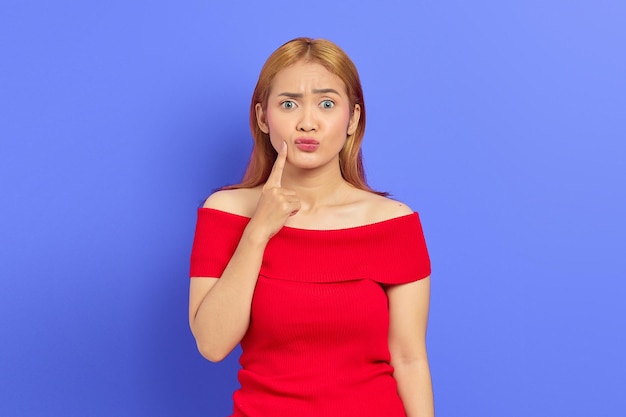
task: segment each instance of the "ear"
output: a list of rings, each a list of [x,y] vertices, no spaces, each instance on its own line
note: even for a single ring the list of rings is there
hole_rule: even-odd
[[[261,131],[266,134],[269,134],[269,128],[265,120],[265,115],[262,107],[260,103],[255,104],[255,110],[256,114],[257,124]]]
[[[361,109],[359,104],[355,104],[349,121],[347,133],[350,135],[354,134],[358,126],[358,125],[360,118],[361,113]]]

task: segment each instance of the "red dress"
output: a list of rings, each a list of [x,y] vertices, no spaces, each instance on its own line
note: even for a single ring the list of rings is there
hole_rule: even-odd
[[[252,302],[250,326],[241,343],[240,369],[238,376],[241,388],[234,393],[234,417],[405,417],[405,412],[398,394],[388,347],[389,314],[385,286],[419,280],[430,275],[430,264],[418,214],[408,215],[368,225],[335,230],[312,230],[284,227],[267,244]],[[191,258],[191,277],[220,277],[233,254],[249,218],[213,209],[200,208]]]

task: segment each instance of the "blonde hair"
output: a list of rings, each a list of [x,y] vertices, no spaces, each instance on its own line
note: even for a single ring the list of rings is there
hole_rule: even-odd
[[[328,71],[336,75],[344,82],[352,110],[357,103],[360,107],[360,117],[355,132],[348,136],[345,144],[339,155],[340,170],[344,179],[357,188],[383,195],[388,193],[374,191],[367,184],[362,160],[361,143],[364,135],[366,119],[366,114],[362,88],[356,67],[346,53],[335,44],[327,40],[301,37],[287,42],[271,54],[262,68],[251,99],[249,121],[254,143],[249,163],[241,183],[225,187],[225,189],[242,188],[251,188],[265,183],[270,173],[277,156],[276,152],[271,143],[268,135],[261,130],[257,122],[255,105],[260,104],[265,112],[272,82],[278,72],[300,61],[318,63],[325,67]]]

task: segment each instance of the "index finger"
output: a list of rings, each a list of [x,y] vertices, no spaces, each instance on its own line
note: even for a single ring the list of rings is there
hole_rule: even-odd
[[[271,172],[267,180],[266,184],[272,187],[281,188],[281,181],[287,155],[287,145],[284,141],[279,151]]]

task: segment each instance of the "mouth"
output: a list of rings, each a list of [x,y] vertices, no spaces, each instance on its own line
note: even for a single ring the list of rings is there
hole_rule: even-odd
[[[319,148],[320,143],[316,140],[311,138],[297,138],[294,143],[296,147],[297,148],[302,151],[307,152],[312,152]]]

